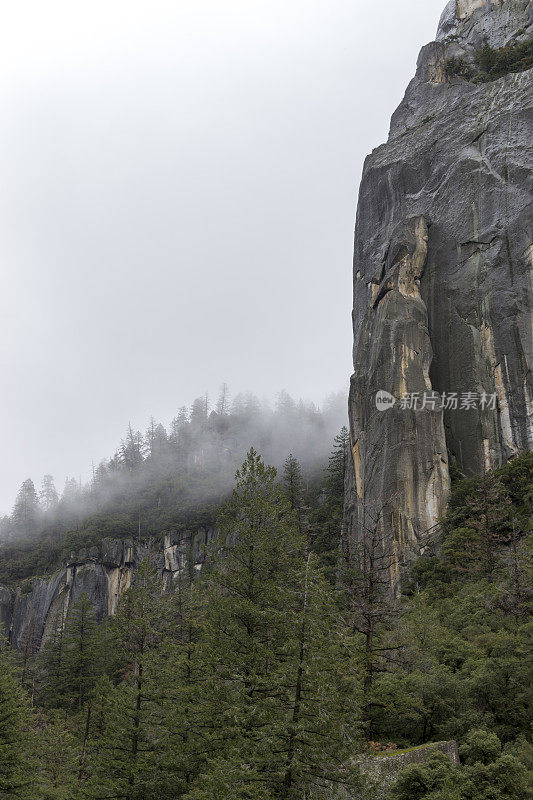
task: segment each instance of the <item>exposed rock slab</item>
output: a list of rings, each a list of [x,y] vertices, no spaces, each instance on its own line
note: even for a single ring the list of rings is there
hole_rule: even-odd
[[[397,556],[391,580],[396,583],[402,562],[420,554],[421,543],[447,506],[450,461],[466,476],[494,468],[533,445],[532,318],[533,258],[533,71],[511,74],[492,82],[478,84],[459,78],[447,79],[444,67],[447,58],[460,56],[468,61],[486,38],[495,47],[533,36],[532,3],[521,0],[461,0],[447,5],[439,27],[438,40],[422,49],[415,76],[392,120],[389,140],[366,159],[360,190],[354,248],[354,362],[349,409],[354,468],[347,478],[345,532],[347,540],[361,538],[363,512],[382,509],[383,540]],[[413,410],[399,408],[401,395],[430,393],[496,395],[494,407],[478,404],[470,410],[427,406]],[[393,407],[379,412],[375,402],[377,390],[387,390],[397,400]]]
[[[0,630],[17,649],[37,650],[56,628],[64,624],[70,609],[84,594],[88,596],[94,607],[97,619],[116,613],[122,595],[135,580],[135,568],[144,557],[149,557],[160,573],[163,586],[170,586],[187,568],[199,569],[204,561],[206,549],[213,536],[214,530],[199,529],[193,532],[180,533],[172,532],[165,536],[161,547],[156,549],[142,545],[137,545],[128,540],[104,539],[101,546],[81,551],[71,557],[66,565],[49,577],[35,578],[21,588],[13,590],[0,586]]]

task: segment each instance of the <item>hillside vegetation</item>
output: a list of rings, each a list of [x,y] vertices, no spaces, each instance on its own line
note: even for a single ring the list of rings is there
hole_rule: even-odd
[[[168,429],[153,419],[144,434],[129,427],[114,455],[94,468],[92,478],[85,486],[70,477],[59,496],[52,475],[44,475],[39,492],[30,478],[23,482],[11,513],[0,521],[0,584],[12,585],[37,574],[49,573],[80,549],[98,545],[107,537],[157,542],[169,530],[192,530],[214,523],[217,506],[231,490],[233,475],[250,447],[260,449],[267,461],[280,468],[290,451],[300,460],[307,481],[316,484],[327,461],[332,439],[345,420],[344,399],[333,394],[320,411],[313,403],[296,402],[286,393],[280,393],[274,409],[251,394],[237,396],[231,404],[224,386],[215,407],[210,410],[207,398],[197,398],[189,409],[182,407]]]
[[[442,524],[440,543],[415,564],[399,598],[390,596],[385,577],[391,556],[369,531],[365,544],[341,542],[342,485],[349,458],[347,431],[338,436],[324,479],[309,492],[296,458],[288,457],[280,476],[251,450],[237,475],[234,493],[217,513],[218,538],[199,580],[183,571],[173,592],[164,593],[148,559],[139,566],[135,585],[125,594],[116,617],[97,625],[89,599],[83,596],[66,621],[57,619],[54,634],[39,652],[3,652],[0,689],[0,797],[51,798],[157,798],[175,800],[331,798],[334,786],[354,794],[363,784],[352,757],[359,752],[411,747],[425,742],[457,738],[463,763],[455,768],[437,755],[426,764],[407,768],[393,787],[391,798],[445,800],[526,800],[531,767],[529,651],[532,482],[533,456],[526,454],[482,478],[455,481],[450,509]]]

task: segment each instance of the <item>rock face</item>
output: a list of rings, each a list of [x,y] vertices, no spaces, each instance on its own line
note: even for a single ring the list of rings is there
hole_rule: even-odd
[[[402,563],[419,555],[427,536],[447,506],[451,463],[467,476],[494,468],[533,444],[532,319],[533,257],[533,70],[512,74],[480,84],[446,74],[448,58],[473,64],[475,52],[487,41],[494,49],[533,37],[533,3],[526,0],[451,0],[442,16],[436,40],[422,49],[414,78],[392,120],[389,140],[366,159],[359,196],[354,249],[354,373],[351,380],[349,410],[354,469],[349,471],[346,488],[345,541],[356,541],[363,536],[363,517],[368,513],[379,520],[383,541],[392,551],[391,583],[398,581]],[[376,392],[386,390],[396,402],[385,410],[377,410]],[[465,400],[465,393],[475,393],[474,403]]]
[[[93,604],[98,619],[116,612],[122,595],[135,580],[135,567],[147,556],[155,565],[161,576],[163,586],[171,585],[187,568],[200,569],[205,557],[206,550],[214,531],[201,529],[192,533],[171,532],[164,537],[161,547],[156,548],[116,539],[104,539],[100,547],[81,551],[70,559],[66,565],[48,578],[34,578],[25,588],[12,591],[0,585],[0,630],[15,648],[37,650],[56,627],[62,624],[68,616],[69,610],[85,593]]]
[[[405,751],[391,752],[386,754],[361,758],[362,772],[366,779],[364,795],[364,800],[387,800],[389,790],[403,769],[412,764],[424,763],[436,752],[442,752],[454,766],[459,764],[459,755],[456,741],[452,740],[427,744]]]

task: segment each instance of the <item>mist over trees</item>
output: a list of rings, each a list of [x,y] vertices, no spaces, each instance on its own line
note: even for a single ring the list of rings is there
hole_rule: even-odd
[[[257,447],[268,463],[280,468],[290,452],[299,460],[305,478],[319,474],[327,460],[333,438],[345,421],[346,402],[344,393],[330,395],[321,408],[310,402],[296,401],[286,392],[280,393],[274,406],[250,393],[240,394],[231,400],[228,387],[224,384],[216,401],[212,403],[207,396],[196,398],[190,407],[181,407],[167,427],[152,417],[145,432],[135,430],[130,423],[114,454],[92,467],[92,476],[86,484],[73,477],[68,477],[63,488],[56,487],[53,476],[47,473],[37,487],[29,477],[21,486],[11,514],[0,520],[0,544],[36,538],[52,528],[68,529],[78,527],[87,517],[110,509],[131,510],[132,505],[165,508],[180,500],[182,504],[220,499],[231,487],[235,470],[251,446]]]

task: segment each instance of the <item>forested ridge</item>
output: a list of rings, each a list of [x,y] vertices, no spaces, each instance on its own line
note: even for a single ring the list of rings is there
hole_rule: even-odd
[[[113,456],[93,466],[91,478],[86,484],[73,477],[67,478],[63,490],[59,493],[52,475],[45,475],[39,486],[30,477],[24,481],[19,491],[11,514],[0,519],[0,584],[8,585],[54,570],[80,548],[99,545],[104,537],[126,538],[143,541],[158,540],[168,530],[188,530],[212,524],[216,516],[217,505],[231,490],[234,472],[251,446],[256,447],[268,462],[280,467],[290,451],[297,456],[304,470],[306,482],[316,484],[327,461],[332,439],[345,420],[343,394],[331,395],[320,409],[312,403],[294,400],[285,392],[280,393],[273,408],[249,392],[230,400],[228,387],[224,384],[213,408],[207,396],[195,399],[190,408],[182,406],[167,428],[152,418],[145,434],[129,425]]]
[[[300,462],[290,454],[277,474],[252,448],[237,473],[234,492],[216,511],[217,537],[199,577],[190,568],[181,571],[173,591],[165,593],[149,556],[138,566],[133,586],[124,594],[116,616],[97,623],[89,598],[82,596],[37,653],[3,650],[0,684],[0,797],[41,798],[167,798],[171,800],[317,798],[372,796],[358,768],[357,755],[455,738],[460,746],[462,765],[454,767],[438,753],[426,764],[407,767],[391,790],[391,799],[494,800],[531,797],[529,614],[531,595],[531,522],[533,457],[527,453],[482,478],[455,478],[450,508],[432,545],[404,579],[402,596],[390,596],[390,558],[377,534],[380,514],[370,515],[364,543],[346,542],[341,537],[344,475],[350,460],[347,430],[336,437],[328,467],[314,484],[303,480]]]

